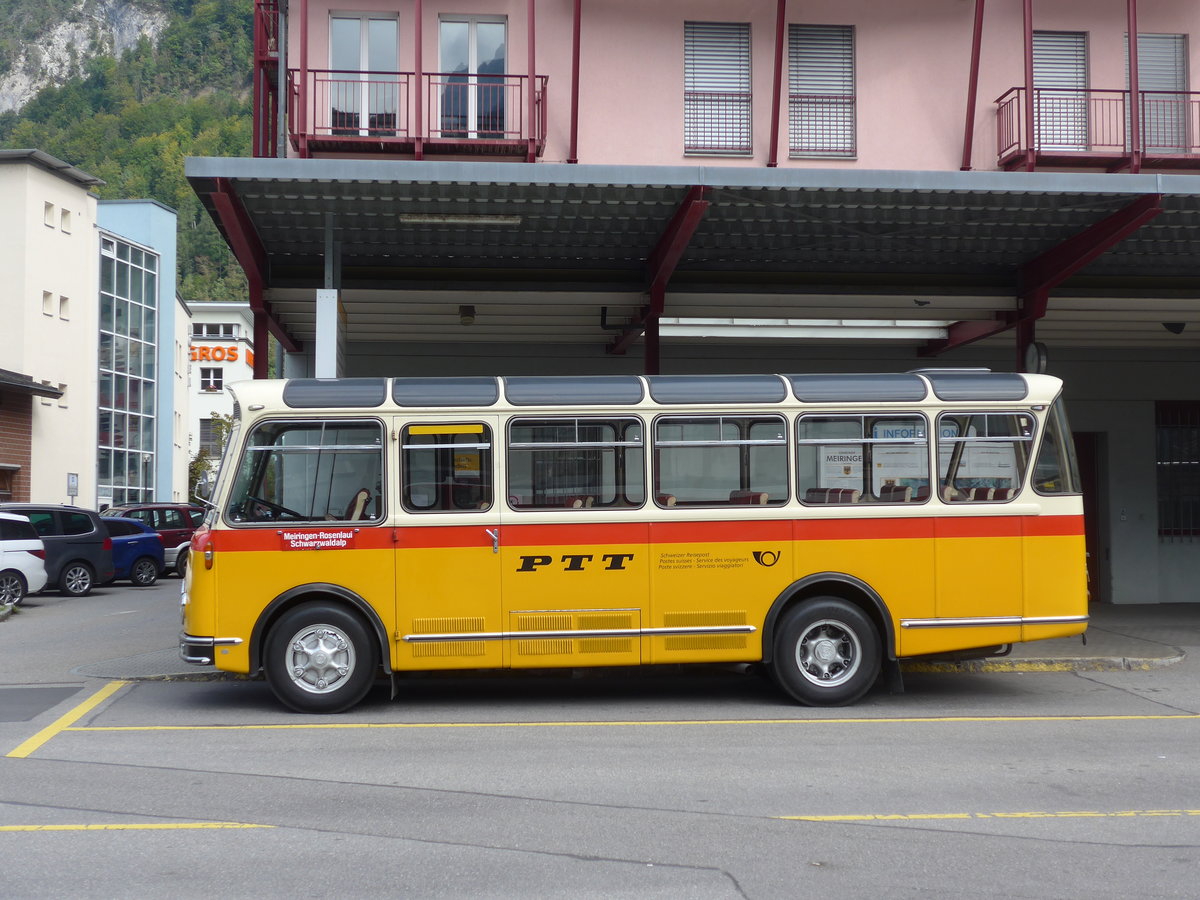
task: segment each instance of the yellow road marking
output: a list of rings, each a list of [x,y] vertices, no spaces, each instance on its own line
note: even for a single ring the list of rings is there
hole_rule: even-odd
[[[68,727],[130,682],[114,681],[105,685],[89,698],[7,754],[9,758],[25,758]]]
[[[802,725],[859,725],[1033,723],[1168,720],[1194,721],[1200,718],[1200,714],[1149,714],[1145,715],[987,716],[939,717],[762,719],[685,720],[612,720],[521,722],[468,722],[368,723],[358,722],[221,725],[76,726],[60,729],[73,732],[220,731],[257,730],[428,729],[541,728],[616,727]]]
[[[1200,816],[1200,810],[1186,810],[1133,810],[1104,812],[1100,811],[1043,811],[975,813],[883,814],[805,815],[776,817],[785,820],[820,822],[916,821],[937,820],[1027,819],[1050,818],[1129,818],[1152,817],[1183,817]]]
[[[195,823],[116,823],[94,824],[57,824],[35,825],[0,825],[0,832],[93,831],[150,830],[239,829],[272,828],[276,826],[245,823],[217,822],[199,822]]]

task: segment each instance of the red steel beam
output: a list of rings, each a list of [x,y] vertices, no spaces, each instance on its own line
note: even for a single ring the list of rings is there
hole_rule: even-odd
[[[1129,85],[1130,172],[1135,174],[1141,171],[1141,126],[1142,108],[1139,81],[1137,6],[1136,0],[1127,0],[1128,57]]]
[[[1026,92],[1024,114],[1024,123],[1026,138],[1026,154],[1025,167],[1026,171],[1034,171],[1036,162],[1036,142],[1034,108],[1035,98],[1033,55],[1033,13],[1032,0],[1023,0],[1023,22],[1024,68]]]
[[[536,161],[537,132],[536,121],[537,100],[536,95],[536,39],[535,0],[527,0],[527,28],[528,32],[527,41],[528,93],[527,97],[528,143],[526,161],[532,163]]]
[[[423,60],[423,7],[422,0],[414,0],[414,75],[415,97],[414,124],[415,128],[414,149],[414,158],[421,161],[424,157],[424,112],[426,100],[426,89],[424,83]]]
[[[274,315],[263,295],[266,282],[266,252],[254,228],[249,216],[228,179],[218,178],[211,196],[214,207],[231,249],[247,277],[252,311],[256,314],[264,314],[269,330],[289,352],[300,352],[302,345],[292,337]],[[256,362],[260,354],[266,358],[267,350],[266,346],[255,346]]]
[[[571,99],[570,144],[567,164],[578,164],[578,133],[579,99],[580,55],[581,31],[581,0],[574,0],[573,9],[572,36],[572,78]]]
[[[779,126],[783,70],[784,35],[786,16],[786,0],[777,0],[777,10],[775,32],[775,46],[769,153],[767,167],[778,167]]]
[[[985,0],[976,0],[973,27],[971,57],[964,131],[963,151],[960,170],[967,171],[972,169],[971,161],[973,146],[973,134],[975,122],[982,35]]]
[[[1146,194],[1023,265],[1018,273],[1018,309],[1014,312],[996,312],[994,320],[971,320],[956,322],[949,327],[947,338],[929,343],[919,352],[920,356],[935,356],[945,351],[958,348],[1018,326],[1028,325],[1042,318],[1047,310],[1050,291],[1088,264],[1135,232],[1162,212],[1162,194]]]
[[[628,328],[609,345],[608,352],[612,354],[623,354],[646,329],[649,322],[656,322],[664,310],[666,287],[710,203],[705,197],[706,189],[702,186],[692,186],[674,214],[647,261],[647,279],[649,283],[650,304],[644,307]]]

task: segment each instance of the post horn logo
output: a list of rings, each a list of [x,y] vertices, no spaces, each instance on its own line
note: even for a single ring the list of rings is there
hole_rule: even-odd
[[[765,567],[771,567],[775,565],[781,557],[780,551],[753,551],[752,556],[756,563]]]

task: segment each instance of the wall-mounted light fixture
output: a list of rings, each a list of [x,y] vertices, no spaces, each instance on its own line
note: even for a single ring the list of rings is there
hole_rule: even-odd
[[[1162,325],[1166,330],[1176,335],[1180,334],[1185,330],[1186,324],[1185,322],[1163,322]]]
[[[459,305],[459,316],[460,324],[464,326],[472,325],[475,321],[476,313],[476,308],[472,305]]]

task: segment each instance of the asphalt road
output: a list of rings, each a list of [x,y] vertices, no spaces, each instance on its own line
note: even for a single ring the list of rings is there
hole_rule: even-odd
[[[910,674],[905,695],[874,692],[852,709],[807,709],[789,704],[765,679],[723,670],[560,673],[406,678],[395,700],[383,684],[349,715],[316,718],[284,712],[261,681],[134,681],[97,677],[174,647],[179,581],[169,578],[152,589],[107,588],[81,600],[41,596],[0,625],[0,840],[4,897],[658,897],[1019,898],[1196,897],[1200,865],[1200,686],[1194,645],[1182,664],[1150,671]]]

